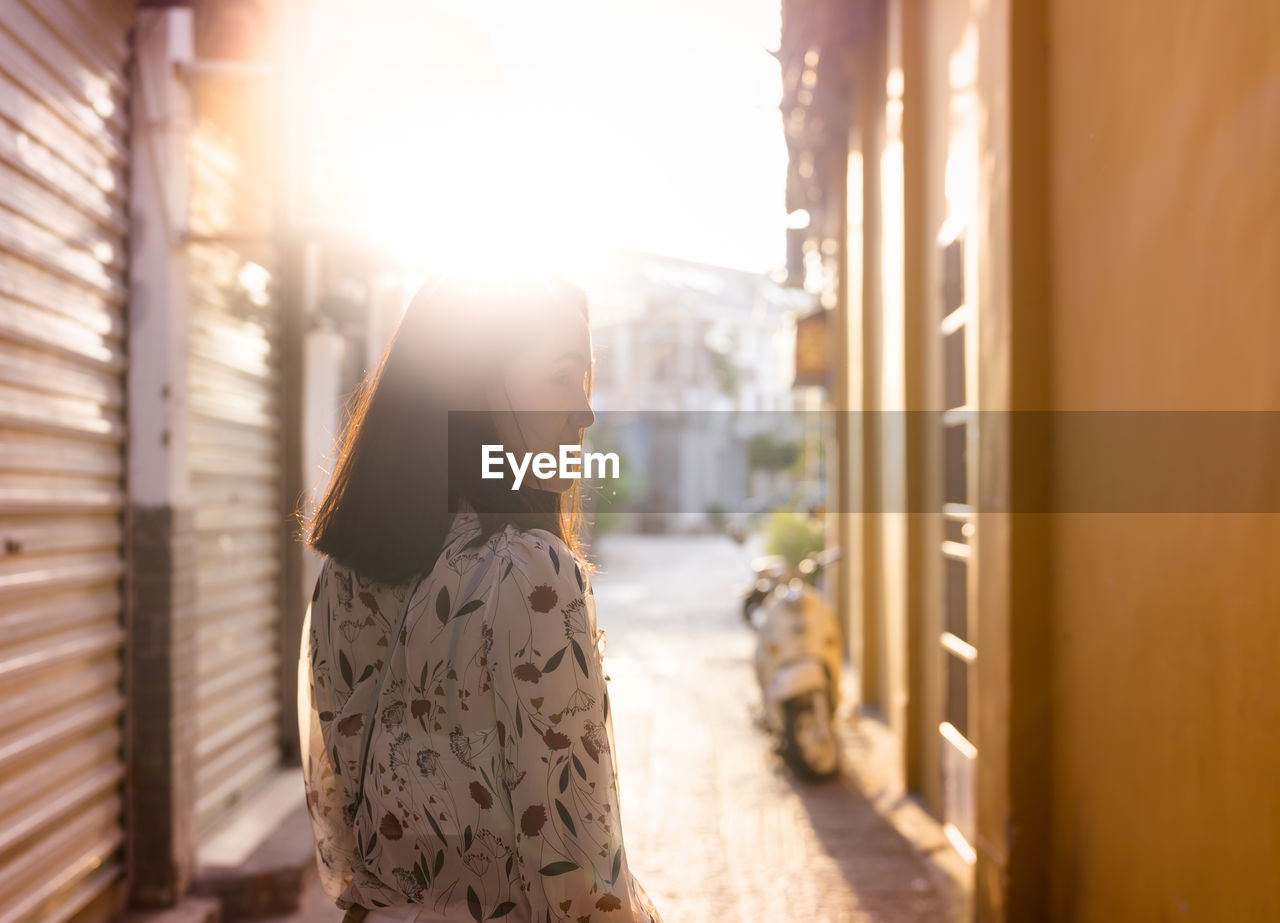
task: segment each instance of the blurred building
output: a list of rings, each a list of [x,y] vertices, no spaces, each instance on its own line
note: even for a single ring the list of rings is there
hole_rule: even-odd
[[[794,321],[811,303],[810,295],[783,287],[764,275],[639,252],[615,253],[587,283],[592,304],[592,333],[597,365],[592,404],[599,418],[589,437],[597,447],[617,448],[629,482],[636,527],[653,531],[687,531],[708,528],[707,511],[739,512],[750,496],[760,504],[787,499],[798,485],[753,481],[746,448],[751,437],[765,432],[800,443],[804,438],[803,397],[794,390]]]
[[[809,227],[792,233],[791,273],[822,279],[833,336],[834,401],[842,409],[833,538],[849,551],[835,579],[864,707],[881,715],[900,741],[901,783],[935,814],[968,868],[976,920],[1260,920],[1280,917],[1276,791],[1280,754],[1271,731],[1280,721],[1280,569],[1274,479],[1280,387],[1274,344],[1280,341],[1280,10],[1273,4],[1231,3],[1209,11],[1143,1],[1118,8],[1093,2],[910,3],[899,0],[784,0],[781,52],[790,209],[809,212]],[[1103,502],[1111,471],[1083,484],[1097,446],[1079,429],[1102,425],[1096,411],[1253,411],[1253,416],[1200,474],[1203,494],[1173,491],[1180,457],[1206,450],[1212,427],[1133,479],[1156,501],[1136,511]],[[1184,414],[1131,418],[1161,439],[1191,434]],[[1213,505],[1222,483],[1232,481],[1232,504]]]

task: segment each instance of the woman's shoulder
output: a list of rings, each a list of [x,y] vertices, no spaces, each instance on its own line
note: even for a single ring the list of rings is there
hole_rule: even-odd
[[[437,570],[444,568],[444,577],[451,573],[459,578],[487,575],[496,580],[505,580],[513,574],[538,583],[573,582],[584,592],[589,587],[588,566],[561,537],[547,530],[521,528],[514,524],[508,524],[484,540],[458,544],[446,551],[437,564]]]
[[[365,576],[352,567],[331,556],[325,556],[321,562],[313,597],[313,603],[326,596],[332,607],[350,611],[357,602],[372,612],[380,613],[388,601],[403,602],[409,585],[405,582],[395,583],[384,582]]]
[[[544,562],[557,572],[562,564],[572,565],[581,563],[564,539],[552,532],[540,528],[526,529],[513,524],[507,524],[483,541],[459,544],[446,559],[447,564],[454,560],[475,562],[490,565],[515,560],[533,566]]]

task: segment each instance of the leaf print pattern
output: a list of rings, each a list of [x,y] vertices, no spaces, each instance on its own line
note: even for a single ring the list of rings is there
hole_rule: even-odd
[[[570,745],[570,739],[565,735],[553,730],[548,730],[543,736],[543,741],[548,750],[559,750],[568,748]]]
[[[599,761],[600,754],[609,752],[609,746],[603,728],[591,722],[587,722],[581,739],[584,749],[593,760]]]
[[[486,809],[492,807],[493,801],[492,796],[489,792],[480,782],[472,781],[470,785],[470,793],[472,798],[481,808]]]
[[[389,729],[402,725],[406,706],[403,701],[392,701],[383,708],[382,715],[382,722],[384,726]]]
[[[433,775],[439,768],[439,760],[440,754],[434,750],[427,748],[418,752],[416,762],[421,773],[425,776]]]
[[[516,678],[531,683],[537,683],[542,675],[542,671],[537,668],[534,664],[528,663],[521,663],[514,668],[513,673]]]
[[[538,585],[528,595],[529,604],[532,609],[542,613],[549,612],[557,603],[558,597],[554,589],[548,585]]]
[[[588,710],[595,706],[596,699],[580,689],[576,689],[570,697],[566,706],[563,710],[563,714],[569,715]]]
[[[547,818],[545,806],[540,805],[532,805],[523,812],[521,819],[521,829],[526,837],[534,837],[539,833]]]
[[[419,581],[389,587],[366,579],[327,558],[306,615],[300,659],[299,713],[304,775],[322,885],[340,907],[422,905],[443,921],[503,919],[564,923],[660,923],[661,919],[627,865],[620,824],[607,695],[590,581],[565,544],[544,532],[508,529],[469,549],[479,530],[475,515],[466,509],[456,517],[439,560]],[[366,735],[369,739],[367,762],[359,765]]]
[[[387,813],[384,817],[380,826],[379,830],[383,837],[388,840],[397,840],[401,838],[403,834],[401,825],[395,814]]]
[[[527,773],[526,771],[519,770],[515,763],[508,759],[504,759],[502,779],[504,787],[509,791],[519,785]]]
[[[334,576],[337,582],[337,600],[339,605],[346,610],[350,611],[353,594],[352,579],[351,574],[338,571]]]

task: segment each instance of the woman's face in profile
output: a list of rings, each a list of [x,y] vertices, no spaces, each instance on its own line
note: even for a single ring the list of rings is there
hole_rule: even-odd
[[[581,446],[584,431],[595,420],[588,399],[588,381],[592,360],[592,345],[588,324],[584,318],[575,315],[558,317],[542,327],[514,356],[501,379],[490,387],[488,397],[498,434],[505,451],[521,456],[525,453],[548,453],[559,458],[561,445]],[[531,466],[524,483],[545,490],[562,492],[571,488],[576,479],[566,477],[536,478]]]

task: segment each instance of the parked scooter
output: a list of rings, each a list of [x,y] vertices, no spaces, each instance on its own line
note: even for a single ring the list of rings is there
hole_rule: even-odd
[[[829,549],[801,560],[794,574],[783,559],[773,556],[756,559],[752,564],[758,579],[744,595],[743,614],[758,634],[755,667],[762,694],[766,726],[780,736],[782,756],[799,775],[814,779],[829,778],[839,771],[839,748],[834,719],[840,687],[841,657],[840,630],[834,609],[819,590],[806,580],[840,557],[840,549]]]
[[[753,559],[751,566],[756,578],[754,582],[743,594],[742,614],[745,621],[754,628],[759,627],[756,623],[756,615],[761,605],[777,586],[789,576],[790,571],[785,558],[779,555],[769,555]]]

